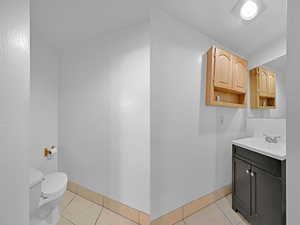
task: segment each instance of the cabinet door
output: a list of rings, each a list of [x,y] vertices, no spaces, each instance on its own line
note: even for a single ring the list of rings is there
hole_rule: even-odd
[[[269,84],[268,83],[269,91],[269,95],[271,96],[275,96],[276,92],[276,77],[275,73],[274,73],[270,71],[268,75],[269,76],[268,80]]]
[[[250,172],[251,166],[247,163],[243,161],[236,158],[234,158],[233,161],[233,177],[234,175],[233,182],[233,197],[238,203],[242,208],[239,209],[241,212],[247,214],[244,216],[249,216],[250,214],[251,192],[251,181]]]
[[[216,49],[215,56],[215,63],[214,82],[214,86],[217,87],[221,88],[230,89],[232,88],[232,58],[231,54],[225,51],[220,49]]]
[[[259,95],[264,96],[268,96],[269,94],[269,75],[267,71],[261,68],[259,68]]]
[[[232,65],[233,72],[232,70],[232,75],[233,89],[240,92],[245,92],[246,90],[246,85],[247,67],[247,62],[244,60],[238,57],[234,57],[232,63],[233,67]]]
[[[282,225],[282,184],[280,179],[260,169],[253,166],[251,173],[251,192],[252,198],[251,211],[253,224],[274,225]]]

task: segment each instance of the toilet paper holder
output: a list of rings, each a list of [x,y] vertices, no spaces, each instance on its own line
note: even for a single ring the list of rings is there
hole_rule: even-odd
[[[49,148],[44,148],[44,157],[48,158],[46,159],[51,159],[56,152],[57,154],[57,148],[53,145]]]

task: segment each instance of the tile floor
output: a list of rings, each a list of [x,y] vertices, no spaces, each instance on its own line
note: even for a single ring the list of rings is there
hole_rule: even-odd
[[[87,200],[71,192],[67,191],[65,194],[63,199],[60,204],[60,208],[62,215],[61,219],[57,225],[137,225],[137,224],[109,210]],[[220,200],[215,203],[210,205],[182,221],[175,225],[250,225],[245,219],[231,209],[232,196],[229,195],[224,198]]]
[[[137,224],[101,206],[91,202],[69,191],[68,190],[65,194],[63,199],[60,204],[60,210],[62,215],[60,220],[57,225],[137,225]]]
[[[213,204],[212,204],[187,218],[185,220],[178,223],[175,225],[250,225],[244,218],[232,210],[231,205],[232,199],[232,195],[229,195],[224,198],[220,200]]]

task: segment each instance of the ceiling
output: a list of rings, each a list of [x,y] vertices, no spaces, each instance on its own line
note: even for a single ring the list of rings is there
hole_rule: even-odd
[[[150,4],[163,10],[172,16],[196,28],[201,32],[207,35],[221,44],[246,57],[247,57],[260,50],[269,43],[282,38],[286,35],[286,0],[262,0],[266,6],[265,11],[249,24],[244,23],[230,12],[238,0],[130,0],[31,0],[31,25],[32,29],[37,31],[51,44],[59,48],[63,48],[71,43],[87,40],[99,34],[107,31],[114,30],[148,19]]]
[[[265,66],[276,71],[282,71],[282,72],[286,71],[287,65],[287,55],[283,55],[285,56],[282,56],[272,61],[265,64],[263,65]]]
[[[281,38],[286,35],[286,16],[287,0],[262,0],[266,7],[265,11],[256,18],[251,23],[245,24],[239,18],[231,13],[238,0],[165,0],[157,0],[156,2],[157,6],[177,18],[199,29],[203,33],[207,35],[223,45],[245,56],[251,55],[268,43]]]
[[[88,40],[90,38],[100,33],[121,28],[147,19],[147,15],[149,14],[148,0],[31,0],[30,10],[31,18],[31,29],[40,33],[46,41],[58,48],[62,48],[73,42]]]

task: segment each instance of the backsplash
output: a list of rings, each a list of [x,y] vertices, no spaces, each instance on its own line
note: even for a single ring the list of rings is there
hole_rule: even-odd
[[[262,136],[265,134],[275,136],[281,136],[282,138],[281,140],[285,141],[286,139],[286,119],[247,119],[247,134],[250,136],[257,136],[255,137]]]

